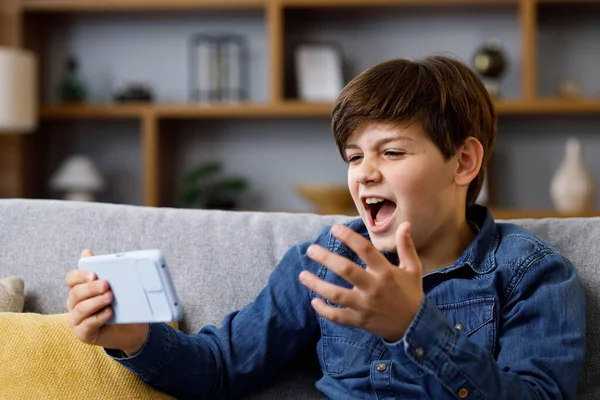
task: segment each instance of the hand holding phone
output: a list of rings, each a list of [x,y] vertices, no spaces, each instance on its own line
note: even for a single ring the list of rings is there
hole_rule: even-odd
[[[179,302],[162,252],[156,249],[113,254],[84,257],[79,260],[78,269],[94,272],[99,280],[107,281],[113,298],[110,304],[113,310],[112,316],[106,324],[135,324],[179,321],[182,317],[182,309]]]
[[[137,353],[144,345],[148,337],[150,328],[149,324],[106,324],[113,316],[114,311],[110,305],[114,297],[107,281],[98,279],[94,272],[75,269],[69,272],[66,277],[66,283],[69,288],[69,296],[66,303],[69,314],[69,322],[73,330],[74,335],[83,343],[100,346],[110,349],[119,349],[125,351],[129,356]],[[92,250],[85,250],[80,257],[93,257]]]

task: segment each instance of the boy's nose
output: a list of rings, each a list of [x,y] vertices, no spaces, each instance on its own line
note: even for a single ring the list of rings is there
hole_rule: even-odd
[[[381,180],[381,173],[377,166],[372,163],[367,162],[363,161],[358,169],[356,178],[357,182],[363,185],[367,185],[380,182]]]

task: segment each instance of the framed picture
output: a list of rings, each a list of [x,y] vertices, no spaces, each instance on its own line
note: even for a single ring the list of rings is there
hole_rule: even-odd
[[[335,100],[343,88],[344,84],[343,67],[343,59],[340,47],[333,43],[319,42],[308,42],[297,45],[294,52],[294,58],[297,81],[297,91],[300,99],[305,101],[316,102],[331,102]]]

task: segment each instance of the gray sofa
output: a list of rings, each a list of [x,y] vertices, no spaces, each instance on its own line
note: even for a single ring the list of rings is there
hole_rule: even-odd
[[[206,324],[218,325],[226,314],[249,303],[267,281],[269,274],[287,249],[299,241],[312,238],[322,226],[343,221],[348,217],[274,213],[252,213],[158,208],[92,203],[16,199],[0,201],[0,276],[20,275],[25,281],[26,293],[25,312],[64,313],[67,291],[64,281],[66,273],[75,267],[81,251],[89,247],[99,254],[149,248],[161,248],[165,253],[184,312],[183,330],[189,333],[196,332]],[[582,219],[555,219],[515,221],[559,246],[576,265],[587,294],[588,314],[588,355],[580,385],[578,399],[600,399],[600,335],[599,330],[600,256],[600,218]],[[254,399],[319,399],[320,395],[313,385],[319,374],[314,356],[310,355],[290,368],[271,388],[248,397]]]

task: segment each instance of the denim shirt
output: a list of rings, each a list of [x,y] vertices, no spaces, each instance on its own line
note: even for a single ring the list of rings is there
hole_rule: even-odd
[[[288,251],[270,277],[267,285],[250,305],[225,317],[221,327],[206,326],[196,335],[187,335],[164,324],[153,324],[143,349],[132,357],[121,358],[112,350],[107,353],[153,386],[178,398],[202,398],[215,399],[239,397],[269,384],[298,354],[316,350],[323,374],[315,386],[329,399],[573,399],[585,355],[585,300],[574,267],[554,246],[515,225],[495,222],[487,209],[476,205],[468,217],[480,229],[475,238],[456,263],[423,276],[424,300],[403,338],[394,344],[363,330],[331,322],[318,315],[309,303],[317,295],[299,283],[298,274],[306,269],[327,281],[346,287],[350,285],[325,267],[312,260],[305,254],[310,243],[317,243],[364,266],[354,253],[325,229],[312,241],[299,244]],[[347,223],[352,229],[368,238],[368,233],[362,221],[358,219]],[[398,263],[396,254],[385,254],[391,262]]]

